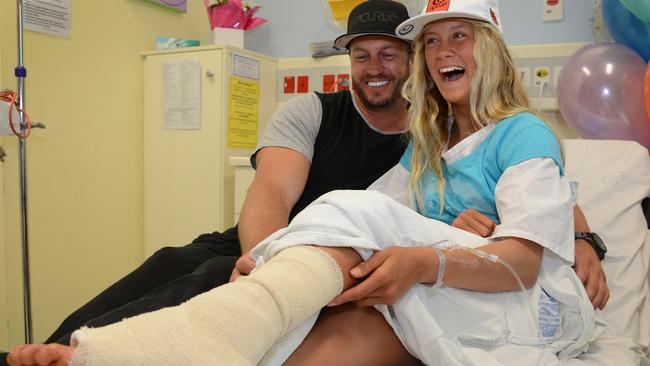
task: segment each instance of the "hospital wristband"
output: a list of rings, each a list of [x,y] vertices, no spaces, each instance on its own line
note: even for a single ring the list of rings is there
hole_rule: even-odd
[[[437,248],[433,248],[435,251],[438,257],[438,269],[437,278],[435,284],[432,286],[435,288],[442,287],[444,274],[446,267],[446,259],[445,255],[442,250],[441,250]]]

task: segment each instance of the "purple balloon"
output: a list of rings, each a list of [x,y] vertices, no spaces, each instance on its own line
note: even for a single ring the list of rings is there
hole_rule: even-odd
[[[557,90],[558,101],[561,113],[569,125],[583,138],[596,139],[612,139],[635,140],[650,150],[650,120],[646,114],[643,92],[646,64],[640,56],[628,47],[615,43],[597,43],[583,47],[567,59],[559,76]]]

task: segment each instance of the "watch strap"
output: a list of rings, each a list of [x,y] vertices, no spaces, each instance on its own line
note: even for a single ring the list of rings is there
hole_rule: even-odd
[[[575,232],[574,236],[575,240],[585,240],[596,252],[598,256],[601,261],[604,259],[607,249],[603,242],[597,234],[592,232]]]

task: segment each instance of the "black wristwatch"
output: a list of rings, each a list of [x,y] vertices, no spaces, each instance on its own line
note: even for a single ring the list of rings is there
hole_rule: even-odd
[[[598,256],[601,261],[605,258],[605,253],[607,253],[607,249],[604,243],[600,237],[596,233],[590,232],[575,232],[575,240],[581,239],[587,241],[596,252]]]

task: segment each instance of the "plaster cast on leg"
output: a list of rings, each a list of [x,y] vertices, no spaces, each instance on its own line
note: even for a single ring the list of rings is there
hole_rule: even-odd
[[[309,318],[343,290],[343,279],[341,270],[333,258],[319,249],[307,246],[301,246],[283,250],[252,274],[198,296],[181,305],[134,317],[115,324],[99,328],[83,328],[73,334],[72,341],[78,348],[70,365],[77,366],[93,366],[116,365],[124,366],[169,365],[256,365],[277,339]]]

